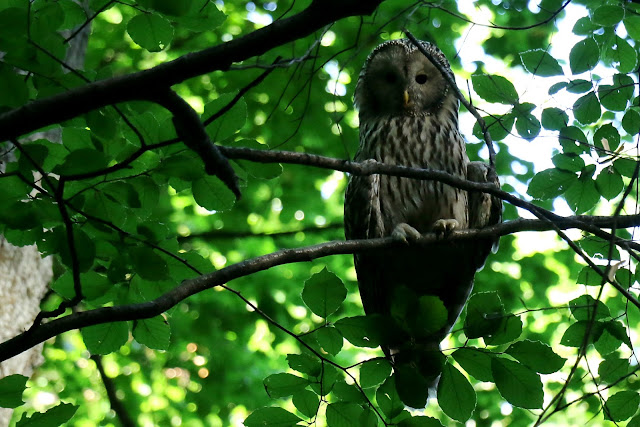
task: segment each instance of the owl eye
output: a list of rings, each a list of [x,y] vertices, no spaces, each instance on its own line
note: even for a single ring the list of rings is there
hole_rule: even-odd
[[[416,74],[415,80],[418,84],[422,84],[426,83],[428,79],[426,75],[427,74],[418,74],[417,76]]]

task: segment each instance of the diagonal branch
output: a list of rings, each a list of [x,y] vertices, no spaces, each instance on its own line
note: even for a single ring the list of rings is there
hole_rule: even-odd
[[[240,262],[208,274],[184,281],[179,285],[154,300],[141,303],[99,308],[83,312],[77,312],[37,326],[28,331],[0,344],[0,361],[6,360],[50,338],[71,330],[104,323],[150,318],[159,315],[189,297],[203,291],[226,284],[232,280],[266,270],[279,265],[300,262],[305,262],[332,255],[360,253],[405,246],[392,237],[382,238],[363,240],[333,241],[307,247],[282,250]],[[447,239],[451,241],[488,238],[526,231],[537,231],[552,230],[554,225],[562,229],[575,228],[575,224],[587,224],[597,227],[611,228],[615,222],[619,228],[640,227],[640,214],[615,218],[603,217],[560,217],[551,224],[547,221],[530,219],[521,219],[503,223],[480,230],[466,230],[454,231]],[[442,240],[435,233],[427,233],[414,243],[418,245],[428,245]],[[635,297],[628,295],[629,301],[640,308],[640,303]]]
[[[308,7],[292,17],[275,21],[269,25],[246,35],[204,50],[187,54],[174,60],[143,71],[98,81],[51,97],[33,101],[24,106],[9,111],[0,115],[0,141],[18,137],[49,125],[59,123],[98,108],[123,102],[148,99],[148,94],[161,89],[170,87],[191,78],[217,70],[227,70],[233,63],[264,54],[274,48],[307,36],[331,23],[346,17],[371,14],[383,0],[362,1],[358,0],[313,0]]]

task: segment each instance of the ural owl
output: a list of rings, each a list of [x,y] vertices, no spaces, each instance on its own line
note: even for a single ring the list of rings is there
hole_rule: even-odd
[[[385,354],[392,359],[396,370],[404,364],[415,374],[424,376],[423,383],[430,387],[435,385],[441,369],[440,341],[448,334],[461,312],[472,289],[475,272],[482,267],[495,241],[487,240],[447,241],[446,234],[455,229],[481,228],[501,221],[502,202],[484,193],[469,193],[436,181],[418,180],[385,175],[351,176],[345,196],[345,232],[348,239],[378,238],[392,235],[405,240],[415,238],[419,233],[436,232],[444,236],[437,244],[354,255],[362,303],[366,313],[382,315],[390,330],[382,345]],[[458,99],[439,70],[408,40],[393,40],[380,45],[368,57],[359,76],[355,92],[355,106],[359,110],[360,130],[360,146],[354,160],[360,162],[370,161],[445,171],[458,177],[486,183],[489,166],[481,162],[468,162],[464,140],[458,130]],[[423,46],[448,73],[452,73],[448,61],[440,50],[430,43],[421,42]]]

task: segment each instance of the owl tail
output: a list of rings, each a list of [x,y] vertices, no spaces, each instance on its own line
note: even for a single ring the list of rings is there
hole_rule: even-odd
[[[413,408],[425,408],[429,397],[435,396],[438,383],[444,366],[445,358],[439,347],[439,341],[429,341],[421,343],[410,343],[399,348],[389,348],[386,352],[393,366],[397,392],[404,404]]]

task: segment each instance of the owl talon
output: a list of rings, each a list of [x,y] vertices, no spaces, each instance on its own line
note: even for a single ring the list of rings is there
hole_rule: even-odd
[[[405,243],[409,243],[411,241],[415,241],[419,239],[421,235],[416,229],[408,224],[404,223],[399,223],[395,228],[392,233],[392,237],[397,240],[399,240]]]
[[[435,233],[439,235],[446,236],[459,227],[459,222],[455,219],[440,219],[435,221],[432,228]]]

